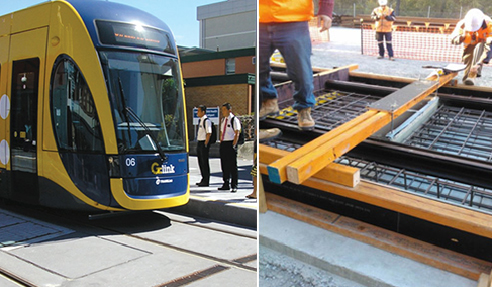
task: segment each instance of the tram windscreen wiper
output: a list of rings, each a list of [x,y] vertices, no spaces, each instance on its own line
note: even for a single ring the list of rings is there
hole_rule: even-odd
[[[160,145],[153,135],[150,129],[138,116],[131,108],[131,107],[126,106],[125,111],[130,115],[144,128],[145,132],[150,138],[153,142],[162,160],[162,161],[166,161],[167,157],[162,149]]]
[[[138,116],[131,108],[132,107],[126,106],[126,105],[124,101],[124,92],[122,86],[121,79],[118,77],[120,92],[122,99],[123,111],[127,120],[128,126],[128,128],[130,128],[130,124],[129,122],[128,115],[132,116],[137,122],[144,130],[146,135],[148,135],[152,141],[155,148],[160,156],[162,161],[166,161],[168,157],[165,154],[160,145],[153,135],[150,129]]]

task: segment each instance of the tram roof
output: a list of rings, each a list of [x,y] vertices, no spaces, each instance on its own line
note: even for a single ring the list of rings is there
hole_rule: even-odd
[[[118,3],[108,1],[96,0],[64,0],[71,4],[77,11],[83,20],[89,32],[95,43],[97,43],[97,29],[95,24],[95,20],[105,20],[132,23],[137,23],[143,26],[148,26],[163,30],[173,35],[170,29],[162,20],[151,14],[134,7]]]

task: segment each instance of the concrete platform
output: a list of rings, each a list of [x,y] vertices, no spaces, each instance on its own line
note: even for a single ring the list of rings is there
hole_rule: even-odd
[[[167,209],[167,211],[183,213],[213,220],[225,222],[256,229],[257,225],[257,212],[258,204],[256,199],[247,199],[246,196],[252,193],[253,189],[252,176],[251,178],[252,154],[250,159],[238,158],[238,165],[239,179],[238,190],[235,194],[228,191],[221,191],[217,189],[222,186],[223,181],[219,158],[210,158],[211,175],[209,187],[199,187],[195,184],[201,180],[201,176],[196,156],[190,156],[189,160],[190,164],[190,199],[189,203],[181,207]]]
[[[276,251],[321,269],[366,286],[397,287],[412,287],[416,286],[437,287],[477,287],[477,282],[436,268],[425,265],[377,248],[368,244],[343,236],[273,212],[269,211],[264,214],[260,214],[259,222],[260,236],[260,245]]]

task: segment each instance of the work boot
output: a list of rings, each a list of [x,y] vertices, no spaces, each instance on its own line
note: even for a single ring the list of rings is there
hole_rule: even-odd
[[[273,128],[269,129],[260,129],[259,134],[259,142],[266,142],[266,141],[274,139],[278,137],[283,134],[282,133],[281,130],[277,128]]]
[[[396,60],[392,57],[389,57],[390,62],[391,61],[395,61]]]
[[[279,114],[278,100],[276,98],[272,99],[268,99],[262,102],[262,105],[259,112],[259,119],[260,121],[264,120],[268,116],[274,116]]]
[[[383,59],[385,57],[383,56],[378,56],[377,59]]]
[[[474,84],[474,80],[470,78],[468,78],[462,82],[466,85],[473,86]]]
[[[306,109],[299,110],[297,115],[298,121],[298,126],[300,130],[305,130],[305,131],[309,130],[313,130],[315,126],[315,123],[311,116],[311,108],[304,108]]]

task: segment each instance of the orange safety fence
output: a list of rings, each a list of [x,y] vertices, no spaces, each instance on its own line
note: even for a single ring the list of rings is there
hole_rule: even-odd
[[[453,30],[445,27],[408,26],[393,26],[392,39],[394,54],[395,58],[418,60],[446,62],[453,62],[457,63],[462,61],[463,45],[452,45],[449,36]],[[363,55],[367,55],[374,56],[378,55],[378,46],[374,28],[374,24],[363,23],[361,27],[361,50]]]
[[[328,31],[325,31],[321,33],[319,32],[320,28],[317,27],[317,19],[315,16],[315,18],[309,21],[309,29],[312,43],[316,43],[329,42],[329,35]]]

